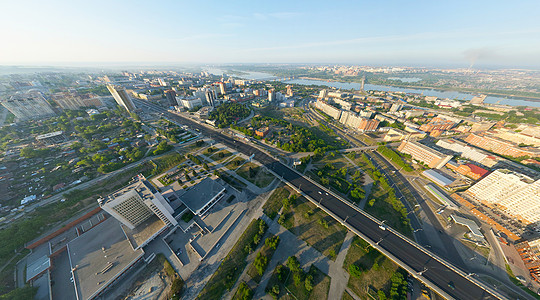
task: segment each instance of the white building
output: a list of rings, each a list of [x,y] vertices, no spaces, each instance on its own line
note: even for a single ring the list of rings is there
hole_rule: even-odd
[[[535,181],[524,175],[504,169],[500,169],[495,171],[483,179],[467,190],[467,193],[479,201],[483,201],[500,207],[508,213],[515,216],[519,217],[524,221],[532,223],[540,221],[540,180]]]
[[[110,195],[105,199],[98,200],[101,208],[107,212],[123,224],[130,229],[133,229],[154,215],[158,217],[167,225],[176,225],[177,221],[173,216],[174,210],[160,193],[140,174],[132,184]]]
[[[196,107],[204,105],[201,99],[197,97],[178,98],[177,96],[177,100],[178,104],[189,110],[190,110]]]

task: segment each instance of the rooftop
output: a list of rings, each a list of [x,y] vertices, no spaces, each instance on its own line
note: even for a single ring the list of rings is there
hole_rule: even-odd
[[[473,220],[458,216],[454,215],[451,215],[452,219],[458,224],[468,227],[472,234],[478,237],[483,237],[483,235],[480,230],[479,226]]]
[[[455,179],[437,170],[433,169],[429,169],[422,172],[422,174],[432,180],[436,183],[442,186],[446,186],[452,184],[455,180]]]
[[[149,218],[142,223],[137,226],[132,230],[124,225],[121,226],[133,249],[137,249],[145,244],[150,239],[167,227],[167,226],[158,216],[154,214]]]
[[[26,272],[26,282],[27,282],[34,278],[38,275],[50,268],[51,264],[50,257],[49,259],[48,255],[44,255],[27,266]]]
[[[63,131],[54,131],[56,132],[52,132],[36,136],[36,139],[40,140],[41,139],[49,138],[55,136],[62,135],[63,133]]]
[[[120,226],[120,222],[113,218],[108,219],[72,241],[68,245],[68,251],[70,264],[74,274],[74,284],[79,299],[90,299],[98,294],[103,290],[125,270],[143,256],[144,252],[140,249],[134,251],[130,245]]]
[[[222,185],[212,179],[207,177],[180,196],[182,201],[192,212],[196,212],[203,208],[205,205],[222,191],[225,189]]]

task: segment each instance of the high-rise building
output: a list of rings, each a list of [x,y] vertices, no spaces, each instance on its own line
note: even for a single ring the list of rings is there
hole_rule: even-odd
[[[219,82],[217,83],[220,89],[220,93],[221,95],[225,95],[226,93],[226,88],[225,83],[221,82]]]
[[[178,105],[177,101],[176,100],[176,92],[173,90],[166,90],[165,93],[166,98],[168,102],[169,106],[174,106]]]
[[[402,110],[400,109],[404,106],[401,104],[396,103],[392,104],[392,105],[390,109],[390,112],[396,112],[400,110]]]
[[[499,169],[484,178],[467,190],[467,193],[476,199],[489,205],[496,205],[508,213],[521,218],[524,222],[533,223],[540,221],[540,180],[534,180],[522,174],[503,169]]]
[[[6,100],[1,101],[1,104],[18,118],[19,120],[24,121],[34,119],[38,119],[54,115],[55,114],[52,108],[45,98],[43,97],[41,93],[35,90],[31,90],[24,93],[17,93],[13,95]]]
[[[292,87],[291,85],[287,85],[286,88],[286,95],[289,97],[293,97],[294,95],[294,91],[293,93]]]
[[[358,127],[358,130],[365,132],[374,131],[376,131],[378,126],[380,122],[379,120],[372,119],[368,119],[362,118]]]
[[[133,229],[154,215],[158,217],[167,225],[176,225],[178,221],[172,216],[174,210],[163,196],[141,175],[135,178],[133,183],[122,189],[113,193],[105,199],[98,199],[100,207],[122,223],[130,229]]]
[[[276,100],[276,93],[274,89],[270,89],[268,92],[268,99],[271,103],[272,102]]]
[[[325,89],[324,89],[320,91],[319,95],[319,99],[321,99],[321,100],[326,98],[328,94],[328,91]]]
[[[107,85],[107,88],[111,94],[114,98],[118,105],[125,108],[128,112],[133,112],[136,108],[133,102],[129,96],[125,88],[119,86]]]
[[[414,160],[420,161],[426,164],[431,168],[435,168],[439,169],[443,167],[452,157],[451,155],[446,155],[438,151],[420,143],[415,141],[403,140],[399,147],[398,146],[398,151],[411,155]]]
[[[208,90],[205,92],[205,96],[206,102],[209,106],[215,107],[215,98],[216,100],[215,92],[212,90]]]

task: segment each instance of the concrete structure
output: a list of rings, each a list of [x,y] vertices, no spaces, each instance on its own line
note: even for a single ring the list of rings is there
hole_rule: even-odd
[[[339,120],[342,112],[340,109],[326,103],[326,102],[319,100],[315,103],[316,108],[317,108],[322,111],[326,114],[333,118],[337,120]]]
[[[76,90],[71,90],[69,91],[56,93],[52,95],[52,99],[57,105],[63,109],[77,110],[85,107],[89,107],[93,106],[98,107],[103,105],[102,101],[97,95],[89,93],[80,95]]]
[[[428,184],[424,186],[428,191],[429,192],[443,203],[444,203],[448,206],[454,208],[458,208],[458,206],[448,197],[446,195],[443,191],[436,186],[430,183],[428,183]]]
[[[15,115],[15,117],[21,121],[23,121],[35,119],[39,119],[52,116],[55,114],[51,106],[46,100],[41,93],[35,90],[31,90],[25,93],[17,93],[13,95],[6,100],[0,102],[5,108]]]
[[[517,217],[527,223],[534,223],[540,221],[540,180],[535,181],[525,175],[509,171],[510,170],[501,169],[493,172],[467,190],[467,193],[476,199],[488,205],[496,205],[508,213]]]
[[[422,172],[422,175],[426,177],[441,186],[447,186],[451,184],[455,181],[455,179],[435,169],[430,169]]]
[[[265,137],[267,133],[268,135],[269,130],[269,127],[264,127],[257,129],[255,132],[256,135],[260,137]]]
[[[476,132],[487,131],[491,129],[496,123],[497,122],[474,122],[471,127],[470,132]]]
[[[482,105],[487,96],[485,95],[479,95],[481,96],[476,96],[474,97],[470,100],[470,104],[475,105]]]
[[[400,110],[402,110],[400,109],[404,106],[403,105],[398,103],[394,103],[394,105],[393,103],[389,111],[392,112],[396,112]]]
[[[117,220],[110,218],[67,244],[67,248],[73,281],[77,300],[88,300],[98,298],[104,290],[112,284],[122,275],[139,261],[143,258],[144,252],[142,249],[133,250],[121,229]]]
[[[456,123],[452,121],[444,119],[439,117],[435,117],[428,123],[422,124],[419,129],[426,132],[431,132],[435,130],[445,131],[451,129]]]
[[[515,244],[515,248],[519,254],[525,265],[529,271],[530,275],[534,278],[535,281],[540,282],[540,238],[536,238],[531,240],[525,241]]]
[[[383,139],[383,140],[387,142],[394,141],[408,140],[415,139],[421,139],[425,137],[426,133],[421,131],[409,128],[409,130],[407,131],[402,130],[395,128],[391,128],[386,134]]]
[[[173,90],[167,90],[163,93],[165,93],[166,98],[169,105],[170,106],[174,106],[178,105],[178,102],[176,100],[176,92]]]
[[[540,157],[540,150],[536,148],[530,147],[520,147],[516,144],[512,142],[505,141],[493,135],[486,133],[482,134],[471,133],[465,138],[465,142],[484,149],[503,155],[514,157],[520,157],[524,156],[535,157]]]
[[[411,155],[413,159],[420,161],[426,164],[431,168],[435,168],[439,169],[443,167],[452,157],[451,155],[445,155],[438,151],[427,146],[414,141],[410,141],[404,140],[398,148],[398,151]]]
[[[478,180],[483,177],[487,175],[489,171],[482,168],[473,164],[463,164],[457,167],[455,171],[461,174],[469,177],[473,179]]]
[[[506,129],[503,128],[495,130],[494,136],[507,141],[517,144],[522,144],[531,145],[535,147],[540,147],[540,137],[528,134],[524,134],[523,132],[516,132]]]
[[[119,106],[125,108],[128,112],[132,112],[136,110],[136,108],[132,100],[129,96],[127,92],[123,87],[119,86],[107,85],[107,88]]]
[[[130,229],[133,229],[154,215],[156,215],[167,225],[176,225],[177,221],[173,216],[174,210],[160,193],[141,175],[138,175],[130,185],[110,195],[105,199],[98,199],[101,208],[106,211]]]
[[[195,107],[199,107],[202,106],[203,103],[200,98],[194,97],[188,97],[186,98],[177,98],[178,103],[185,108],[189,110],[191,110],[195,108]]]
[[[200,216],[204,215],[209,209],[225,196],[226,190],[222,185],[208,177],[201,181],[196,185],[192,187],[185,193],[179,196],[180,200],[184,203],[193,214]]]
[[[480,227],[473,220],[455,215],[451,215],[452,220],[457,224],[465,226],[469,229],[474,239],[480,241],[484,241],[484,236],[480,230]]]
[[[376,131],[381,121],[373,119],[368,119],[362,118],[358,127],[358,130],[365,132]]]
[[[494,166],[498,161],[497,157],[494,156],[481,150],[479,150],[466,144],[453,139],[442,139],[437,141],[436,145],[443,148],[459,153],[462,157],[479,163],[485,166],[490,167]]]
[[[47,145],[51,145],[64,142],[66,141],[66,138],[62,131],[54,131],[56,132],[52,132],[36,136],[36,141],[37,141],[42,144]]]

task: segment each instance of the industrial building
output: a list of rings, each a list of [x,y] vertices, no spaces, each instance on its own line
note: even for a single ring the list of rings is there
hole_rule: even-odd
[[[24,93],[19,92],[13,95],[6,100],[1,101],[0,103],[15,116],[18,120],[23,121],[43,118],[53,116],[55,113],[50,105],[40,92],[36,90],[31,90]]]
[[[503,155],[507,155],[513,157],[520,157],[524,156],[535,157],[540,157],[540,152],[537,148],[529,147],[521,147],[517,144],[502,139],[493,135],[485,133],[472,133],[465,138],[465,142],[481,148],[490,151]]]
[[[444,187],[445,186],[451,185],[455,180],[455,179],[435,169],[430,169],[422,172],[422,175],[431,180],[439,185]]]
[[[508,213],[519,218],[526,223],[532,223],[540,221],[540,180],[534,180],[522,174],[503,169],[500,169],[493,172],[467,190],[468,194],[479,201],[488,205],[496,205]]]
[[[488,153],[470,146],[466,144],[453,139],[442,139],[437,141],[436,145],[443,148],[453,151],[460,154],[464,158],[477,162],[485,166],[489,167],[493,167],[498,161],[497,157],[493,156]]]
[[[431,168],[435,168],[439,169],[443,167],[452,157],[451,155],[445,155],[440,152],[425,145],[419,143],[419,142],[404,140],[398,148],[398,151],[411,155],[413,159],[422,162],[426,164]]]
[[[65,142],[66,138],[62,131],[54,131],[56,132],[52,132],[36,136],[36,141],[44,145],[51,145]]]

